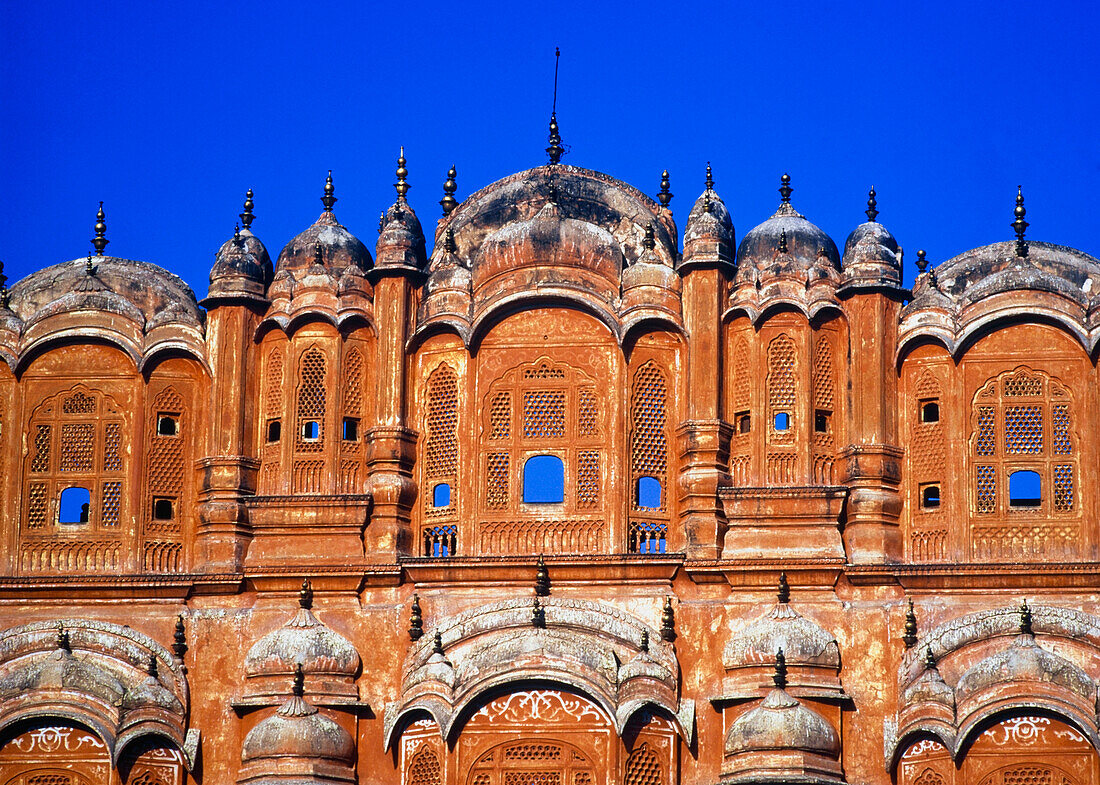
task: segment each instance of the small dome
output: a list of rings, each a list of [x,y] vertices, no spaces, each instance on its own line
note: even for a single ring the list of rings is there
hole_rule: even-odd
[[[284,271],[302,271],[312,267],[320,259],[322,264],[330,270],[337,271],[354,264],[364,271],[373,267],[373,258],[364,244],[337,221],[333,211],[324,210],[313,225],[293,238],[280,252],[275,268],[276,273]]]
[[[840,271],[840,257],[835,243],[826,233],[795,210],[790,202],[789,176],[784,175],[781,190],[784,199],[773,216],[746,234],[737,250],[738,278],[753,279],[758,272],[762,278],[771,275],[794,275],[807,274],[810,280],[830,276]]]
[[[635,678],[650,678],[663,682],[669,680],[672,675],[666,667],[659,663],[649,654],[648,650],[643,650],[636,655],[619,669],[619,684],[624,684],[628,681]]]
[[[705,256],[732,264],[734,260],[735,230],[729,212],[718,194],[708,187],[696,201],[688,216],[684,236],[684,246],[683,263],[689,263]]]
[[[1051,683],[1062,687],[1091,702],[1096,699],[1096,686],[1090,677],[1078,666],[1038,646],[1032,634],[1022,633],[1005,649],[990,656],[974,665],[962,675],[954,690],[960,703],[967,698],[993,686],[1009,683],[1017,685],[1023,690],[1026,683]]]
[[[827,720],[816,712],[804,706],[782,689],[773,689],[758,706],[742,714],[731,724],[725,739],[725,755],[762,751],[794,750],[814,753],[836,759],[840,752],[839,739],[836,732]]]
[[[210,288],[208,296],[249,295],[263,297],[265,287],[271,280],[273,272],[270,258],[265,246],[246,226],[223,244],[217,253],[215,263],[210,272]]]
[[[335,721],[321,714],[301,697],[294,695],[271,716],[261,721],[248,733],[242,746],[242,763],[273,758],[321,759],[351,766],[354,762],[354,743],[350,735]]]
[[[424,266],[426,257],[425,240],[420,223],[415,213],[402,196],[387,211],[383,219],[383,228],[376,245],[376,254],[379,266],[394,266],[409,267],[418,269]]]
[[[729,641],[723,655],[725,667],[730,668],[758,666],[773,659],[777,650],[783,649],[788,666],[813,666],[840,669],[839,648],[835,637],[815,623],[805,618],[792,609],[788,603],[780,602],[770,613],[751,625]]]
[[[848,237],[845,243],[842,264],[845,280],[852,282],[880,283],[890,285],[901,285],[901,264],[898,245],[891,233],[881,224],[876,221],[868,221],[856,227]]]
[[[360,667],[360,655],[349,641],[320,622],[308,607],[310,600],[303,598],[299,610],[284,626],[264,636],[251,647],[245,659],[246,676],[293,674],[300,663],[305,674],[325,674],[354,677]]]
[[[531,219],[508,223],[486,238],[477,252],[473,267],[475,287],[499,275],[523,267],[549,266],[563,268],[577,268],[593,272],[613,282],[617,289],[624,261],[623,255],[614,236],[604,228],[586,221],[563,217],[558,204],[548,200]]]
[[[929,652],[929,658],[926,662],[925,669],[917,679],[904,689],[902,704],[908,706],[923,703],[929,703],[940,704],[946,707],[953,713],[955,706],[954,692],[950,686],[946,684]]]

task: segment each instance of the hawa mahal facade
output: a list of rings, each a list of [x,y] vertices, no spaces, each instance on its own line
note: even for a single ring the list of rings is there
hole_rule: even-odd
[[[1098,785],[1100,642],[1098,465],[1100,260],[1071,248],[1026,239],[1022,195],[1010,238],[930,267],[921,252],[914,289],[902,287],[902,251],[870,203],[842,248],[798,211],[785,175],[774,215],[740,238],[712,179],[677,224],[666,172],[656,200],[604,174],[562,164],[555,122],[547,165],[509,176],[459,201],[450,171],[429,255],[423,225],[409,204],[405,157],[373,251],[338,222],[331,174],[319,218],[272,258],[255,232],[251,191],[237,232],[219,249],[205,300],[157,265],[109,256],[102,208],[92,256],[47,267],[0,291],[0,785],[640,785],[788,783],[875,785]]]

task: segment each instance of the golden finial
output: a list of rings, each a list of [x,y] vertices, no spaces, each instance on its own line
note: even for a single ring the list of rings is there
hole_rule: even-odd
[[[865,212],[868,217],[869,222],[875,222],[877,215],[879,214],[877,210],[876,192],[874,186],[872,185],[868,195],[868,208]]]
[[[708,160],[706,167],[705,190],[709,191],[713,191],[714,182],[711,164]]]
[[[109,241],[105,236],[106,227],[105,220],[105,213],[103,209],[103,201],[99,201],[99,209],[96,216],[96,221],[95,228],[96,235],[91,241],[96,251],[96,256],[102,256],[105,248]]]
[[[399,199],[405,199],[410,186],[407,182],[408,171],[406,167],[407,162],[404,153],[402,144],[400,151],[396,172],[397,182],[395,186]]]
[[[790,204],[790,199],[793,189],[790,185],[790,174],[784,173],[781,178],[781,187],[778,189],[781,195],[782,203],[786,204]]]
[[[1017,237],[1015,248],[1017,257],[1026,258],[1029,254],[1029,246],[1025,238],[1025,232],[1029,224],[1024,218],[1026,214],[1026,210],[1024,206],[1024,198],[1022,194],[1022,186],[1018,186],[1018,193],[1016,199],[1016,206],[1014,210],[1015,220],[1011,225],[1014,229]]]
[[[788,683],[787,678],[787,668],[782,647],[779,647],[776,654],[775,669],[773,680],[775,687],[781,690],[786,688]]]
[[[457,189],[456,179],[457,174],[455,166],[453,164],[447,173],[447,178],[443,186],[444,195],[440,202],[444,216],[449,215],[455,208],[459,204],[454,195]]]
[[[662,173],[660,184],[660,190],[658,194],[658,199],[662,207],[667,208],[673,196],[669,189],[670,189],[669,171],[666,168]]]
[[[337,199],[334,195],[334,188],[332,174],[332,170],[329,169],[324,188],[324,194],[321,199],[324,208],[324,212],[332,212]]]
[[[253,213],[254,204],[253,199],[254,193],[250,187],[246,193],[246,199],[243,206],[244,210],[239,216],[241,223],[245,229],[249,229],[255,217]]]

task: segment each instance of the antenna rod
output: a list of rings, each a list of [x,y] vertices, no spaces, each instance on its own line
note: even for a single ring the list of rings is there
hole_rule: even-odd
[[[553,96],[552,115],[556,113],[556,100],[558,81],[558,65],[560,57],[560,48],[555,47],[555,66],[554,87]]]

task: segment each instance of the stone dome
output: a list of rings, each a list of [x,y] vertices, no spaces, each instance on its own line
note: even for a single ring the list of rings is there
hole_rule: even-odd
[[[840,271],[840,257],[835,243],[826,233],[795,210],[790,201],[789,177],[784,175],[781,191],[784,199],[774,214],[767,220],[749,231],[743,238],[737,251],[738,279],[777,276],[807,277],[808,281],[831,276]]]
[[[275,266],[275,274],[286,271],[296,273],[307,270],[319,261],[327,270],[336,271],[354,265],[365,271],[373,267],[373,258],[364,244],[337,221],[333,211],[326,209],[311,226],[290,240],[280,253]]]
[[[351,766],[354,761],[354,743],[350,735],[335,721],[321,714],[301,697],[296,695],[288,700],[271,716],[258,723],[247,735],[242,746],[242,762],[246,763],[275,758],[319,759]]]
[[[846,282],[900,286],[902,273],[899,247],[896,240],[886,227],[874,220],[870,220],[859,225],[851,233],[845,242],[842,263],[843,274]]]
[[[624,261],[624,257],[614,236],[607,230],[596,224],[563,216],[560,206],[555,201],[547,201],[530,219],[507,223],[484,240],[475,257],[473,268],[474,287],[482,285],[496,277],[522,267],[545,267],[572,268],[593,273],[612,282],[617,290]]]
[[[837,733],[826,719],[816,712],[804,706],[782,689],[772,689],[760,705],[739,716],[730,726],[725,739],[725,755],[762,751],[793,750],[814,753],[834,759],[839,756],[840,746]]]
[[[990,656],[974,665],[963,674],[956,685],[955,692],[959,703],[989,688],[1004,684],[1048,683],[1062,687],[1090,702],[1096,702],[1096,686],[1092,679],[1078,666],[1040,647],[1031,634],[1021,633],[1007,648]]]
[[[271,280],[273,273],[272,265],[266,246],[245,226],[222,245],[216,255],[215,263],[209,274],[210,286],[208,297],[241,295],[263,297],[266,286]]]
[[[308,591],[304,588],[298,611],[284,626],[264,636],[251,647],[245,659],[245,669],[247,677],[293,674],[300,663],[305,674],[325,674],[354,678],[360,666],[360,656],[350,641],[321,623],[311,611]]]
[[[815,623],[801,616],[787,602],[779,602],[771,612],[745,629],[742,633],[731,638],[724,651],[723,660],[726,668],[754,667],[772,660],[779,649],[783,650],[788,666],[811,666],[839,669],[840,663],[839,648],[835,637]]]
[[[415,213],[403,197],[399,197],[395,203],[387,210],[383,218],[382,231],[379,236],[376,246],[376,254],[378,266],[399,266],[419,269],[424,266],[426,258],[425,240],[421,225]]]
[[[955,706],[954,691],[943,679],[930,653],[925,664],[925,668],[919,677],[904,689],[902,704],[908,706],[923,703],[939,704],[949,709],[953,714]]]

